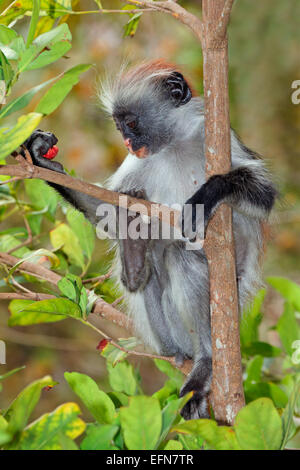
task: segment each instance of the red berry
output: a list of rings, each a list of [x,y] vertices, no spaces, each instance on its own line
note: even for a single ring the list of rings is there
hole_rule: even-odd
[[[103,351],[107,344],[108,344],[108,340],[106,339],[102,339],[97,346],[96,349],[100,351]]]
[[[42,156],[45,158],[51,160],[55,158],[59,150],[57,146],[55,144],[53,147],[49,149],[47,153]]]

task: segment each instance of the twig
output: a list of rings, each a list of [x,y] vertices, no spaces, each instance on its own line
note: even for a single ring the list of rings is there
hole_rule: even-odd
[[[121,303],[124,298],[123,294],[122,296],[116,299],[116,300],[111,303],[112,306],[115,307],[119,304]]]
[[[156,1],[146,0],[142,1],[138,0],[126,0],[126,3],[137,5],[142,7],[151,9],[152,11],[156,11],[170,14],[176,19],[182,23],[190,28],[196,36],[201,43],[202,41],[202,23],[200,19],[186,10],[181,6],[172,0],[160,1]]]
[[[92,283],[96,283],[98,284],[103,282],[107,279],[111,277],[112,273],[112,272],[110,269],[109,272],[103,275],[98,276],[86,279],[82,281],[84,285],[85,284]]]
[[[21,177],[14,177],[7,180],[3,181],[2,182],[1,180],[0,185],[4,185],[6,184],[15,182],[24,179]]]
[[[123,347],[113,340],[108,335],[91,323],[83,319],[79,319],[80,322],[91,328],[98,333],[116,348],[124,352],[129,355],[132,355],[141,357],[145,357],[153,359],[159,359],[167,361],[182,371],[185,375],[189,373],[192,367],[192,360],[186,360],[182,366],[178,367],[176,364],[174,357],[170,357],[164,356],[143,352],[132,350],[127,349]]]
[[[31,300],[37,301],[50,299],[57,298],[53,295],[41,293],[36,293],[32,292],[28,293],[15,293],[10,292],[8,293],[0,293],[0,300],[12,300],[16,299]]]

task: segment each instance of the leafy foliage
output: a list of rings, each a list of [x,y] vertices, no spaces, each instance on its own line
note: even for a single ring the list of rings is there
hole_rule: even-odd
[[[179,413],[190,396],[179,398],[179,392],[184,376],[167,362],[155,359],[156,366],[167,378],[165,384],[150,397],[144,394],[138,371],[126,360],[128,353],[139,344],[136,338],[118,339],[118,347],[108,341],[99,349],[106,362],[110,390],[106,392],[100,388],[93,378],[78,372],[65,372],[65,380],[83,409],[89,413],[91,422],[85,423],[80,416],[81,410],[77,403],[68,402],[32,421],[32,415],[41,396],[56,385],[52,378],[47,376],[33,382],[23,389],[7,409],[0,411],[0,446],[4,449],[73,449],[89,450],[156,449],[175,450],[208,449],[227,450],[250,449],[286,449],[299,430],[300,400],[299,335],[300,287],[286,278],[268,278],[269,284],[281,294],[285,301],[283,313],[273,328],[278,334],[282,347],[275,346],[260,340],[259,328],[262,320],[261,312],[266,290],[259,292],[252,306],[243,316],[241,322],[241,341],[244,370],[244,387],[247,404],[239,413],[233,427],[220,426],[213,420],[193,420],[184,422]],[[16,211],[24,217],[27,223],[0,232],[0,250],[10,252],[21,260],[2,277],[1,285],[12,287],[15,280],[23,285],[34,283],[45,288],[45,282],[25,273],[16,277],[16,267],[25,259],[49,265],[63,276],[56,289],[47,287],[47,293],[53,297],[42,301],[14,300],[9,305],[10,314],[9,327],[74,320],[86,323],[94,301],[93,290],[87,291],[83,280],[93,275],[89,270],[95,245],[95,230],[79,213],[59,203],[59,197],[44,181],[28,180],[24,182],[9,182],[0,186],[0,222]],[[90,65],[79,64],[16,95],[14,86],[27,72],[43,69],[59,60],[63,60],[72,47],[72,35],[64,19],[72,10],[72,0],[19,0],[12,3],[0,17],[0,80],[4,81],[0,97],[6,99],[0,110],[0,156],[1,162],[23,143],[45,116],[55,111]],[[92,284],[96,293],[111,302],[119,296],[116,287],[109,281]],[[125,35],[133,36],[136,32],[142,13],[132,14],[128,5],[123,11],[130,16],[125,28]],[[18,32],[17,24],[25,15],[31,17],[25,37]],[[1,387],[10,375],[21,372],[22,366],[0,376]],[[34,249],[37,241],[48,245],[51,249]],[[274,374],[271,367],[276,360],[279,365],[279,373]],[[26,243],[30,230],[36,243]],[[26,112],[26,108],[35,104],[34,112]],[[0,176],[0,182],[5,183],[8,177]],[[100,9],[101,2],[95,0]]]

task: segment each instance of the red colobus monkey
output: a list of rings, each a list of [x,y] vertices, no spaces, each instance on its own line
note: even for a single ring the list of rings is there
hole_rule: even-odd
[[[121,73],[109,86],[104,84],[101,97],[104,106],[113,119],[124,140],[129,153],[119,168],[108,181],[107,188],[167,205],[189,203],[194,208],[198,204],[204,204],[204,222],[205,226],[218,206],[224,202],[232,206],[240,309],[254,293],[259,283],[259,260],[262,247],[261,221],[267,218],[273,206],[276,192],[263,162],[256,153],[248,150],[231,130],[232,166],[230,172],[205,179],[204,134],[204,112],[202,99],[196,96],[182,74],[173,66],[160,61],[143,64],[125,73]],[[117,277],[123,288],[128,307],[128,312],[132,317],[137,333],[148,347],[158,354],[176,357],[179,362],[186,358],[193,358],[194,365],[181,390],[181,396],[192,390],[194,395],[181,411],[185,419],[208,417],[206,396],[210,388],[212,368],[211,361],[209,286],[207,259],[202,249],[186,250],[186,239],[168,240],[120,239],[117,243],[115,262]],[[58,141],[53,134],[37,130],[25,143],[36,165],[63,173],[63,166],[57,162],[47,160],[42,156]],[[50,183],[60,194],[93,223],[97,223],[96,210],[101,201],[62,186]],[[188,237],[190,231],[183,220],[183,234]]]

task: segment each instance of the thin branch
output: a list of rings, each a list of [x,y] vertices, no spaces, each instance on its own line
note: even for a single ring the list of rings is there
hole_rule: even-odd
[[[28,164],[22,156],[22,164],[10,165],[0,165],[0,174],[15,176],[25,179],[38,178],[47,181],[70,188],[91,196],[104,202],[128,209],[133,205],[138,204],[139,208],[136,212],[140,213],[147,216],[157,218],[162,221],[181,230],[179,221],[181,215],[179,211],[171,209],[164,205],[145,200],[135,198],[130,196],[122,197],[122,193],[115,192],[72,177],[66,174],[58,173],[54,171]]]
[[[0,300],[8,300],[8,301],[16,299],[28,300],[32,300],[37,301],[50,299],[55,298],[57,298],[53,295],[41,293],[33,293],[35,292],[27,293],[22,293],[10,292],[8,293],[0,293]],[[2,332],[2,326],[1,328],[1,334]]]
[[[214,40],[218,40],[222,41],[225,37],[227,32],[227,29],[230,19],[231,12],[234,1],[235,0],[226,0],[226,1],[215,30],[213,36],[214,36]]]
[[[178,368],[174,357],[167,356],[163,356],[149,353],[132,350],[127,349],[123,347],[116,342],[112,339],[105,333],[94,325],[89,322],[82,319],[79,319],[80,322],[91,328],[98,333],[116,348],[124,352],[129,355],[132,355],[141,357],[145,357],[153,359],[159,359],[164,360],[171,363],[175,367],[181,370],[185,375],[189,373],[192,367],[192,360],[186,360],[182,366]]]
[[[107,274],[96,276],[97,277],[88,278],[82,281],[84,285],[85,284],[93,283],[99,284],[103,282],[112,276],[112,272],[110,269]]]
[[[7,180],[2,181],[0,182],[0,186],[2,185],[6,185],[6,184],[15,182],[23,179],[20,177],[14,177],[12,178],[11,178]]]
[[[171,14],[172,16],[183,24],[189,27],[197,37],[200,42],[202,42],[202,23],[200,19],[172,0],[161,1],[141,0],[126,0],[126,4],[127,3],[150,9],[153,11],[156,11]]]

